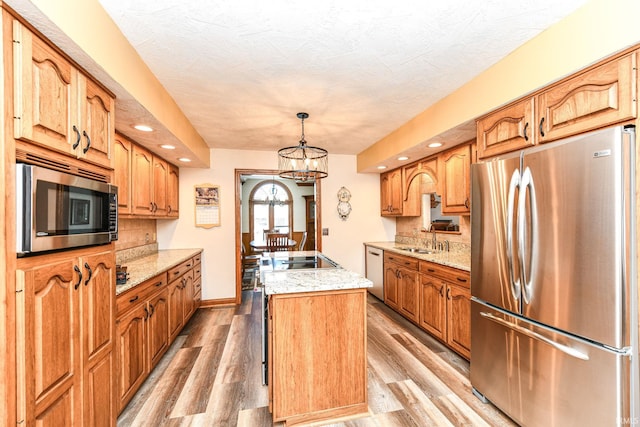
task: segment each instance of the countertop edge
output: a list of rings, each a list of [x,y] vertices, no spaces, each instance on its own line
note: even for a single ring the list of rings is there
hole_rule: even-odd
[[[439,264],[458,269],[463,271],[470,272],[470,254],[459,252],[440,252],[433,254],[421,254],[397,249],[401,246],[409,246],[411,245],[395,242],[364,242],[363,246],[369,246],[383,250],[388,251],[405,256],[414,258]]]
[[[152,254],[129,260],[123,263],[127,268],[129,275],[129,280],[123,285],[116,285],[116,296],[124,293],[134,288],[138,285],[148,280],[165,272],[202,252],[203,248],[190,248],[188,249],[171,249],[159,250]]]

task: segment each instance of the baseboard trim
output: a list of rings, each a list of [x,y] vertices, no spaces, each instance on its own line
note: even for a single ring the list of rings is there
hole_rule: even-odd
[[[200,308],[206,308],[222,306],[227,306],[236,305],[236,299],[234,298],[226,298],[226,299],[204,300],[201,301]]]

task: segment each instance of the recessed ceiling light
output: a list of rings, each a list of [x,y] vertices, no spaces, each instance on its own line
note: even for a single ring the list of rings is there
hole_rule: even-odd
[[[141,125],[134,125],[134,128],[141,131],[146,132],[150,132],[154,129],[147,125],[143,125],[139,124]]]
[[[386,166],[382,165],[381,165],[377,167],[377,169],[382,170],[387,168]]]
[[[442,143],[438,142],[433,142],[428,145],[428,147],[433,148],[441,147],[442,145]]]
[[[191,159],[183,157],[178,159],[178,160],[182,162],[191,162]]]
[[[175,146],[168,144],[165,144],[161,145],[161,148],[166,149],[172,150],[175,149]]]
[[[410,158],[406,156],[401,156],[397,158],[397,160],[402,161],[408,160]]]

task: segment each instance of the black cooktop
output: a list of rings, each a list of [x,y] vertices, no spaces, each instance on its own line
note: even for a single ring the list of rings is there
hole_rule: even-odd
[[[340,268],[337,263],[322,255],[310,255],[307,256],[274,257],[272,260],[274,270],[301,269],[337,268]]]

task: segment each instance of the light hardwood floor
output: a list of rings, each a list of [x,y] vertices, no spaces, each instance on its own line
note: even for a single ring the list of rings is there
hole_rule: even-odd
[[[236,426],[257,427],[274,425],[268,410],[267,387],[261,385],[261,292],[244,291],[242,306],[204,309],[198,311],[118,419],[118,426]],[[483,404],[472,394],[468,375],[469,363],[399,316],[374,297],[368,296],[368,342],[369,416],[327,425],[340,426],[514,426],[507,417],[490,404]]]

